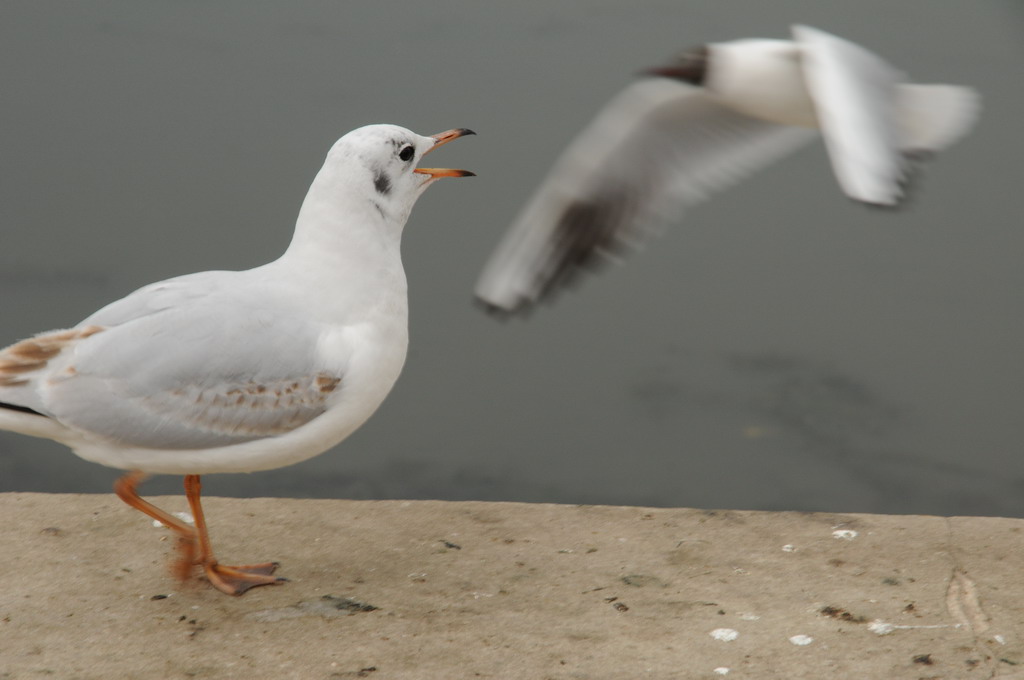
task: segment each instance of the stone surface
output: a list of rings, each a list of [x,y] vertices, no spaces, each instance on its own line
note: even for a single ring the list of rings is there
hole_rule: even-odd
[[[0,494],[5,577],[0,594],[0,679],[145,678],[538,678],[550,680],[648,678],[749,678],[1024,679],[1024,589],[1020,580],[1024,519],[748,512],[528,504],[208,498],[205,503],[217,556],[227,564],[278,560],[288,583],[232,597],[216,592],[198,577],[179,584],[168,573],[176,548],[170,533],[108,495]],[[184,510],[184,498],[151,499],[170,511]]]

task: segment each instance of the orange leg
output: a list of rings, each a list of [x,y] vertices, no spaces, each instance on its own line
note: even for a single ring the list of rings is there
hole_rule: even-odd
[[[275,562],[248,565],[232,566],[219,564],[213,554],[200,499],[201,485],[199,475],[186,475],[184,479],[186,494],[194,518],[199,552],[198,563],[202,565],[211,584],[223,592],[239,596],[255,586],[278,584],[288,579],[271,576],[279,565]]]
[[[172,571],[177,578],[183,581],[187,579],[192,568],[197,562],[195,558],[196,546],[196,533],[195,529],[173,516],[141,498],[136,491],[138,484],[145,479],[145,474],[135,471],[122,476],[115,482],[114,489],[119,498],[127,504],[160,522],[178,535],[182,556],[174,565]]]
[[[186,579],[192,567],[197,564],[202,566],[211,584],[223,592],[233,595],[240,595],[256,586],[280,583],[288,580],[271,576],[278,565],[273,563],[239,566],[219,565],[213,554],[200,501],[201,485],[199,475],[186,475],[185,480],[185,489],[195,522],[195,529],[141,498],[135,489],[145,476],[139,472],[131,472],[120,478],[115,484],[115,492],[125,503],[164,524],[179,536],[184,557],[176,564],[175,573],[181,581]]]

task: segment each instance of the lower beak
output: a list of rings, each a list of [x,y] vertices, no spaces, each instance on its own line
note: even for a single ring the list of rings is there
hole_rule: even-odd
[[[428,175],[435,179],[446,177],[460,177],[475,176],[475,173],[465,170],[441,168],[416,168],[414,172]],[[449,142],[460,137],[477,134],[471,130],[464,128],[459,128],[446,131],[432,136],[435,141],[435,143],[424,155]]]

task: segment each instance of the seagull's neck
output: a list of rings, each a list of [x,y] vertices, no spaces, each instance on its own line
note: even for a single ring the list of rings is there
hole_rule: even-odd
[[[392,215],[386,206],[364,190],[359,183],[336,177],[336,173],[324,167],[315,178],[300,209],[292,240],[282,259],[306,267],[319,262],[334,268],[350,269],[377,268],[390,265],[401,268],[400,253],[400,237],[408,214]]]
[[[316,177],[300,209],[292,241],[283,255],[270,267],[286,272],[289,278],[309,281],[322,294],[316,303],[328,317],[343,309],[350,317],[364,313],[374,317],[383,310],[404,324],[407,305],[407,285],[400,252],[400,238],[406,215],[400,221],[378,208],[369,194],[358,190],[358,184],[351,181],[339,181],[324,168]]]

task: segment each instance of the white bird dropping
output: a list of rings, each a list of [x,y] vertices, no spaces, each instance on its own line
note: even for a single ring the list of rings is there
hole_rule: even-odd
[[[738,630],[727,628],[718,628],[711,631],[709,634],[712,638],[719,641],[728,642],[733,641],[738,638],[739,634]]]

